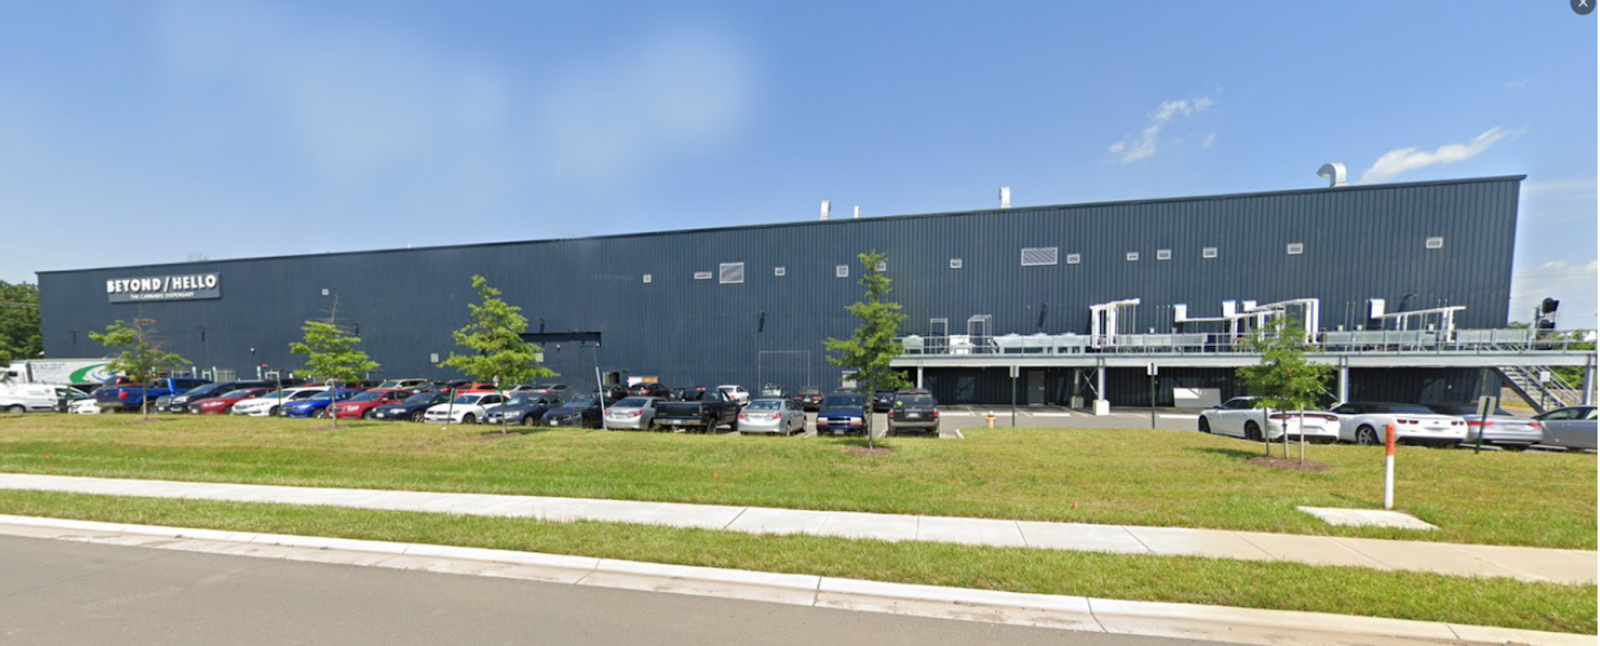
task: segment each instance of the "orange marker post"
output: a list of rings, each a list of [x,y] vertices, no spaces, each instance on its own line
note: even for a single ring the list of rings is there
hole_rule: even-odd
[[[1384,493],[1384,510],[1392,509],[1393,505],[1394,474],[1396,434],[1395,424],[1389,422],[1386,426],[1386,465]]]

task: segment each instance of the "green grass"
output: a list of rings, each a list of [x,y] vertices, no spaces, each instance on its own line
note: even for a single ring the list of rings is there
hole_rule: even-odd
[[[132,523],[467,546],[679,564],[1024,592],[1320,612],[1595,634],[1597,586],[1576,586],[1283,563],[1266,563],[1219,559],[980,547],[927,543],[897,543],[804,536],[760,536],[731,532],[598,522],[546,523],[533,520],[283,505],[176,500],[24,491],[0,491],[0,513]]]
[[[1078,522],[1191,527],[1589,549],[1596,549],[1596,455],[1443,450],[1402,447],[1398,456],[1396,506],[1443,528],[1438,532],[1332,527],[1295,510],[1296,505],[1371,508],[1381,506],[1383,456],[1380,448],[1312,445],[1309,457],[1333,466],[1327,473],[1299,473],[1264,469],[1244,463],[1262,450],[1259,444],[1199,434],[1141,430],[970,429],[965,440],[893,438],[891,456],[864,457],[845,452],[859,440],[686,435],[563,430],[545,430],[506,439],[483,439],[492,427],[441,427],[408,423],[342,422],[336,431],[317,420],[167,417],[33,415],[0,417],[0,471],[159,479],[566,496]]]

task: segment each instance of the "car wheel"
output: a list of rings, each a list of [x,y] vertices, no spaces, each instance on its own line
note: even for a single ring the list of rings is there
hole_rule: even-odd
[[[25,411],[24,407],[20,405],[11,405],[5,410],[9,413],[14,414],[23,414]]]
[[[269,417],[274,417],[278,416],[280,411],[279,407],[274,406],[269,408],[267,415]]]
[[[1198,432],[1209,434],[1212,432],[1208,419],[1201,415],[1198,422]]]
[[[1380,443],[1377,435],[1374,429],[1370,426],[1363,426],[1358,428],[1355,435],[1355,440],[1358,445],[1367,446],[1374,446]]]
[[[534,425],[534,420],[532,415],[525,415],[520,419],[520,424],[525,427],[532,426]]]
[[[374,412],[371,408],[361,414],[361,418],[365,420],[370,420],[374,418]]]
[[[1253,421],[1248,421],[1245,426],[1245,439],[1253,441],[1261,441],[1263,438],[1259,425]]]
[[[411,421],[419,423],[425,421],[425,415],[424,411],[419,410],[412,413],[410,417]]]
[[[475,423],[476,419],[474,415],[470,413],[463,414],[462,424],[471,424]]]

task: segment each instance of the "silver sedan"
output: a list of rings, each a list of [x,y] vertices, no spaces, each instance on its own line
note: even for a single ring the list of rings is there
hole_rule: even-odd
[[[789,435],[805,431],[807,419],[804,410],[792,400],[780,398],[761,398],[753,401],[742,409],[738,416],[737,429],[741,434],[759,433]]]
[[[622,399],[606,409],[603,416],[603,425],[606,430],[649,430],[654,417],[658,397],[639,397],[635,396]]]
[[[1543,434],[1541,444],[1566,448],[1570,450],[1596,450],[1597,430],[1597,409],[1593,406],[1574,406],[1554,410],[1535,417],[1541,423]]]
[[[1485,419],[1480,417],[1477,412],[1477,403],[1468,403],[1431,405],[1428,407],[1440,414],[1456,416],[1466,422],[1467,428],[1466,444],[1475,444],[1478,440],[1481,432],[1483,443],[1513,447],[1524,447],[1541,442],[1542,436],[1540,424],[1530,419],[1516,417],[1503,410],[1496,410]]]

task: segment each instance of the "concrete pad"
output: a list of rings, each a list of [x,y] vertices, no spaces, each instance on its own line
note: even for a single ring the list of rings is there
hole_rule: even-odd
[[[724,529],[752,533],[788,534],[817,534],[832,512],[801,510],[789,510],[751,507],[745,509],[743,513]]]
[[[915,540],[917,535],[918,517],[907,515],[860,513],[854,512],[832,512],[817,534],[850,538],[869,538],[890,541],[906,541]]]
[[[1028,546],[1036,548],[1126,553],[1150,553],[1150,549],[1138,540],[1124,526],[1026,521],[1018,521],[1017,524]]]
[[[1594,646],[1597,641],[1596,636],[1489,627],[1448,624],[1462,641],[1477,643],[1496,644],[1525,644],[1545,646]]]
[[[1328,537],[1250,532],[1235,532],[1235,534],[1268,554],[1276,560],[1296,562],[1322,566],[1351,566],[1387,570],[1393,569]]]
[[[1198,556],[1253,560],[1271,560],[1271,556],[1232,532],[1207,530],[1126,526],[1127,531],[1156,554],[1167,555]]]
[[[1101,628],[1090,613],[1087,600],[1081,597],[1030,594],[876,582],[846,579],[822,578],[814,605],[821,607],[937,618],[1046,627],[1084,631],[1101,632]]]
[[[1600,564],[1596,552],[1525,547],[1452,544],[1439,544],[1439,546],[1521,574],[1518,578],[1526,580],[1540,580],[1568,584],[1596,584],[1596,574]]]
[[[1007,547],[1026,547],[1027,545],[1015,521],[984,519],[922,516],[919,520],[916,540]]]
[[[1447,626],[1437,623],[1306,612],[1265,610],[1205,605],[1113,600],[1090,598],[1088,603],[1095,617],[1107,632],[1131,634],[1220,639],[1234,643],[1271,644],[1349,644],[1354,645],[1436,643],[1456,640],[1456,636]]]
[[[1297,507],[1297,509],[1332,525],[1379,527],[1405,529],[1424,531],[1435,531],[1437,527],[1402,512],[1380,510]]]
[[[656,564],[602,559],[593,572],[577,583],[584,585],[730,598],[808,606],[814,604],[819,577],[802,575],[767,573],[715,568]]]
[[[1437,544],[1355,538],[1338,537],[1333,539],[1343,545],[1395,569],[1432,572],[1460,576],[1483,576],[1517,578],[1526,578],[1523,573],[1493,564],[1454,550],[1441,547]]]
[[[604,500],[561,499],[535,506],[535,512],[540,520],[562,522],[589,520],[611,522],[644,523],[649,516],[662,508],[663,503]]]

